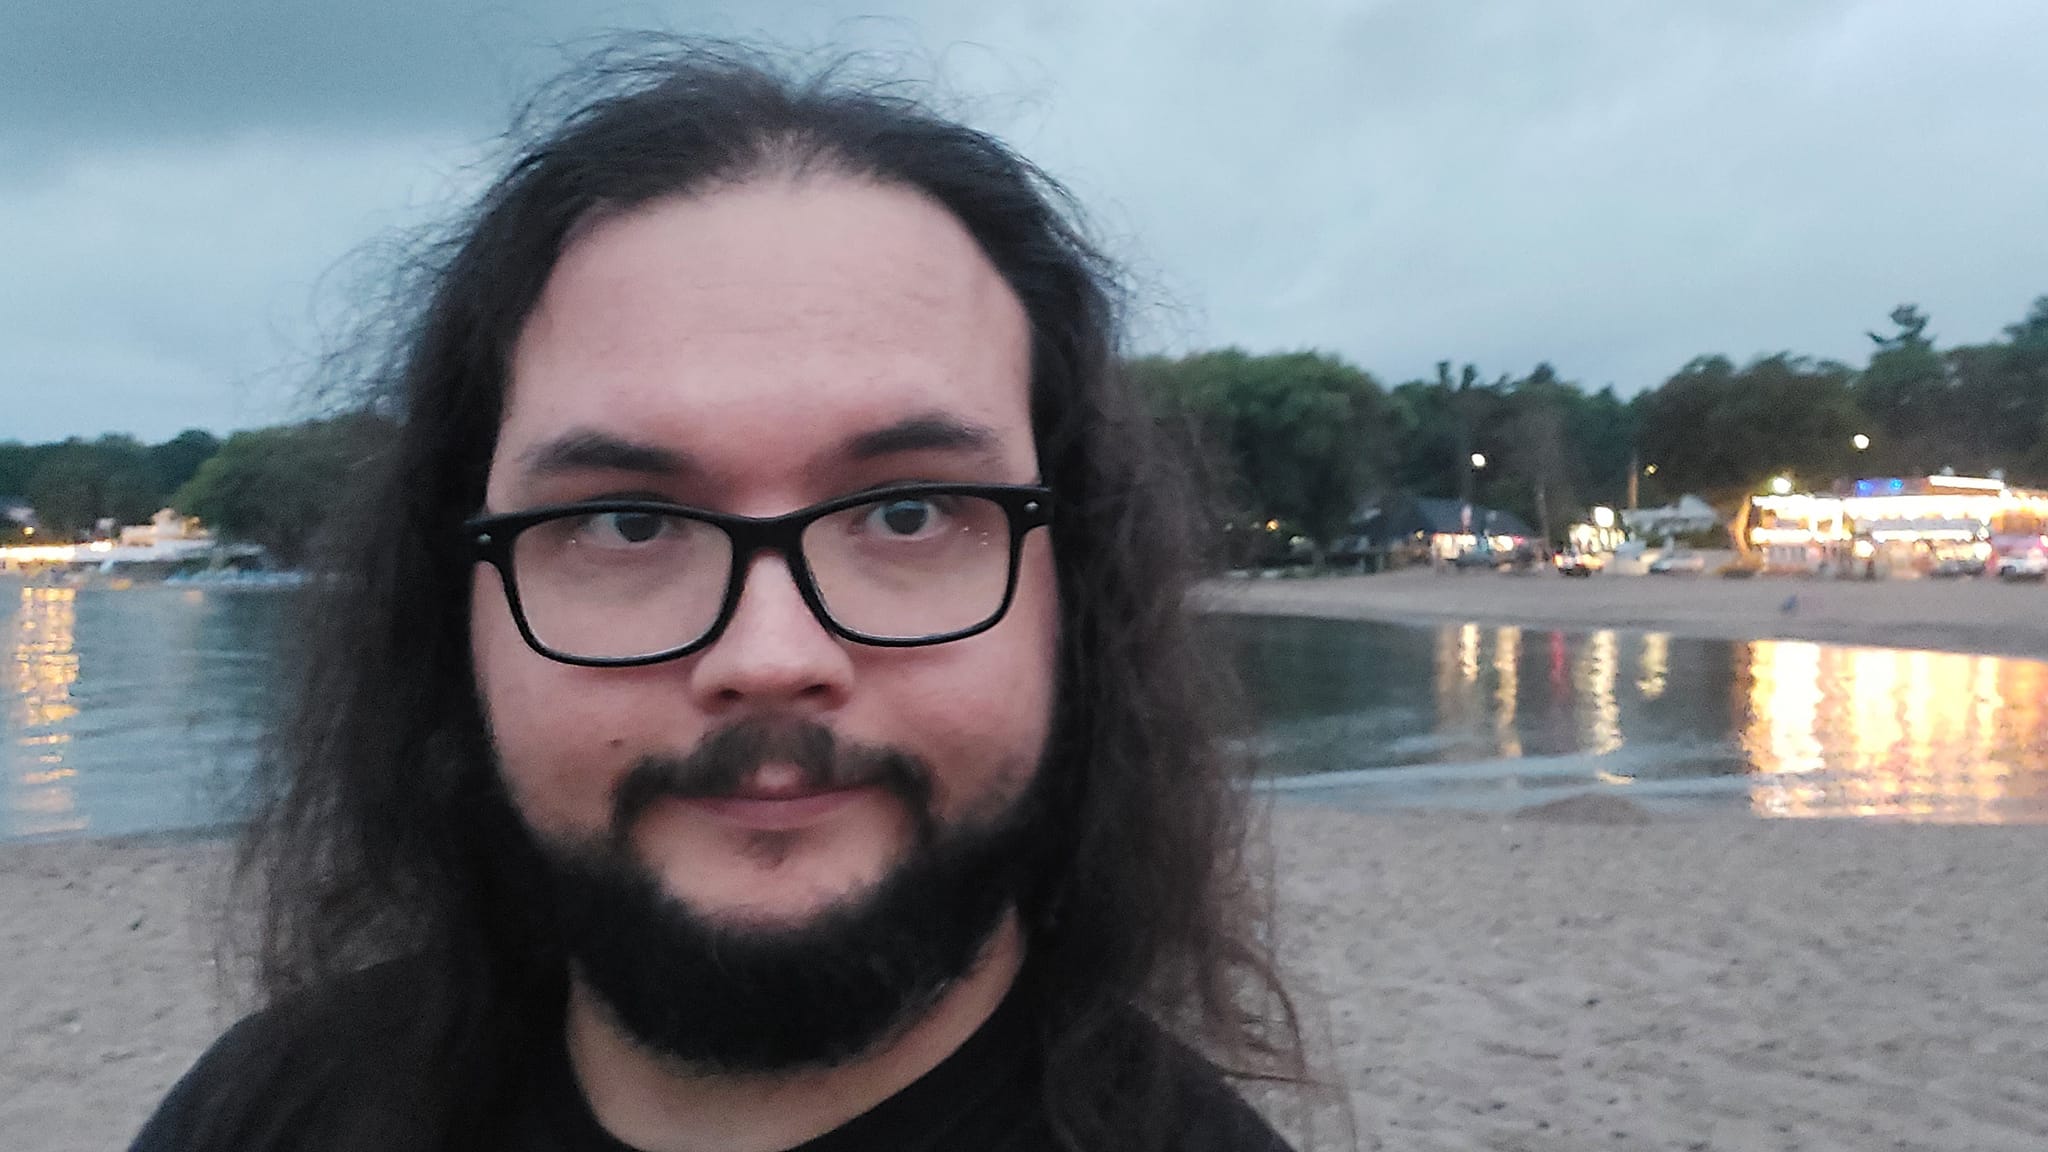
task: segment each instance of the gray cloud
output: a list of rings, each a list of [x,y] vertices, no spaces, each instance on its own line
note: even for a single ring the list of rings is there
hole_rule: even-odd
[[[188,5],[85,3],[11,6],[0,27],[0,197],[0,437],[248,425],[279,417],[325,335],[311,314],[344,308],[349,281],[332,270],[367,238],[446,213],[482,178],[470,165],[519,93],[563,58],[555,43],[623,25],[655,25],[798,42],[917,48],[965,109],[1072,184],[1157,302],[1142,326],[1150,346],[1322,347],[1342,352],[1395,383],[1451,356],[1504,372],[1550,358],[1569,377],[1636,390],[1704,351],[1743,356],[1783,348],[1853,359],[1891,305],[1918,300],[1945,341],[1987,339],[2048,288],[2048,128],[2048,74],[2034,58],[2048,38],[2048,8],[2026,0],[1729,0],[1693,6],[1604,0],[1302,0],[1277,7],[1240,0],[1102,0],[1009,5],[895,4],[876,18],[831,2],[738,5],[481,3],[274,4],[251,0]]]

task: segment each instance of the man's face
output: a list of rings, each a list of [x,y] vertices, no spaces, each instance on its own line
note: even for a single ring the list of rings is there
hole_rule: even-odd
[[[1031,483],[1040,479],[1029,413],[1029,327],[1020,303],[959,223],[941,207],[908,190],[827,176],[762,181],[654,203],[592,225],[570,243],[515,347],[506,409],[486,488],[491,512],[608,497],[648,498],[742,515],[771,516],[874,486],[917,481]],[[548,661],[525,645],[491,569],[476,569],[472,633],[474,664],[504,780],[524,820],[545,844],[591,844],[615,831],[668,898],[714,926],[796,931],[829,909],[856,905],[914,851],[920,817],[941,828],[992,821],[1026,790],[1048,738],[1057,638],[1056,590],[1047,532],[1026,536],[1014,605],[992,631],[948,644],[892,650],[837,639],[812,616],[779,556],[752,558],[736,614],[713,645],[681,660],[637,668],[583,668]],[[909,812],[901,794],[875,786],[818,794],[796,765],[767,756],[726,799],[656,798],[626,829],[611,829],[615,788],[638,763],[685,758],[707,738],[744,726],[820,725],[844,743],[906,754],[928,773],[929,812]]]

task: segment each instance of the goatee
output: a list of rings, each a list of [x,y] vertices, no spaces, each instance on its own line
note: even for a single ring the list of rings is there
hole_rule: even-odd
[[[701,1070],[726,1073],[766,1073],[835,1065],[872,1050],[934,1005],[952,983],[968,973],[1033,874],[1038,824],[1036,779],[997,815],[947,826],[932,811],[929,767],[897,750],[844,744],[822,725],[748,722],[716,732],[686,759],[648,759],[634,766],[617,788],[609,835],[576,844],[539,843],[563,946],[580,977],[638,1043],[670,1060]],[[631,850],[629,831],[648,805],[660,798],[728,796],[769,760],[797,766],[811,789],[876,786],[905,806],[913,836],[905,857],[871,888],[794,925],[724,922],[701,915],[667,893],[659,878]]]

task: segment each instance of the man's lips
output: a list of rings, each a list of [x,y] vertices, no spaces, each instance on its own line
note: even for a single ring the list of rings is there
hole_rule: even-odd
[[[679,802],[724,822],[755,830],[794,830],[820,821],[834,814],[873,790],[870,785],[808,792],[747,792],[715,798],[688,798]]]

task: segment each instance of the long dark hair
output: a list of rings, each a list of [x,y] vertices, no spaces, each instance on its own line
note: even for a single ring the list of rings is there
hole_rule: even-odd
[[[1057,712],[1047,764],[1054,864],[1024,902],[1030,996],[1044,1045],[1046,1106],[1062,1139],[1077,1150],[1146,1147],[1171,1111],[1176,1053],[1191,1046],[1240,1076],[1290,1078],[1301,1071],[1300,1028],[1272,964],[1263,890],[1247,866],[1247,812],[1219,731],[1220,658],[1198,643],[1182,603],[1195,541],[1187,483],[1119,362],[1120,303],[1113,270],[1084,236],[1065,191],[992,137],[941,117],[891,87],[855,83],[835,69],[808,76],[733,46],[645,41],[601,55],[528,115],[527,143],[451,239],[430,254],[376,405],[397,421],[392,444],[363,465],[358,497],[339,513],[293,660],[305,673],[259,778],[257,811],[238,861],[260,987],[274,1004],[394,957],[419,959],[412,995],[423,1005],[409,1025],[447,1081],[420,1087],[430,1142],[453,1143],[508,1090],[506,1061],[475,1058],[522,1043],[547,1022],[515,1009],[557,986],[563,964],[514,818],[495,781],[468,648],[471,572],[456,526],[479,508],[504,402],[509,350],[574,227],[590,215],[781,171],[828,170],[920,190],[959,218],[1023,303],[1032,331],[1032,416],[1043,476],[1059,496],[1053,536],[1063,617]],[[1128,1026],[1134,1011],[1158,1023],[1165,1038]]]

